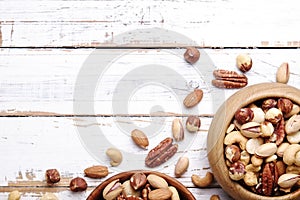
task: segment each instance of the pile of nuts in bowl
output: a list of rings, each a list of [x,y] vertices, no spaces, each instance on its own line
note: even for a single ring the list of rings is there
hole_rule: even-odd
[[[228,128],[224,139],[226,164],[229,170],[229,177],[254,193],[265,196],[278,196],[292,192],[300,188],[300,107],[289,99],[285,98],[268,98],[253,103],[236,111],[234,118]]]
[[[153,200],[161,199],[161,200],[165,199],[169,199],[171,198],[175,200],[180,200],[179,194],[177,190],[174,186],[170,186],[166,180],[158,175],[151,173],[147,175],[141,172],[137,172],[132,175],[129,179],[122,182],[118,179],[111,181],[104,189],[102,193],[104,199],[109,200],[124,200],[122,199],[142,200],[146,199]]]

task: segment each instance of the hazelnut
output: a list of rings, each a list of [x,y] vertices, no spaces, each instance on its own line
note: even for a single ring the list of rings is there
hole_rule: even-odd
[[[46,192],[41,198],[40,200],[58,200],[58,198],[55,194]]]
[[[241,54],[237,56],[236,60],[236,64],[237,66],[240,70],[241,71],[245,73],[245,72],[249,71],[252,67],[252,60],[250,56],[246,54]]]
[[[15,191],[10,192],[8,198],[8,200],[20,200],[21,196],[20,192],[17,190],[13,190]]]
[[[234,145],[230,145],[225,148],[225,153],[226,157],[229,161],[233,163],[239,160],[241,155],[240,152],[240,150],[238,146]]]
[[[212,195],[210,198],[210,200],[220,200],[220,199],[219,195]]]
[[[195,116],[189,116],[187,119],[186,123],[186,127],[189,132],[197,132],[199,129],[201,125],[201,121],[199,117]]]
[[[277,103],[278,102],[274,99],[268,99],[264,100],[261,107],[262,107],[263,111],[265,111],[265,112],[270,109],[276,107]]]
[[[60,174],[57,169],[48,169],[45,174],[46,182],[51,185],[60,181]]]
[[[69,186],[71,191],[75,192],[84,191],[87,189],[87,185],[86,181],[83,178],[77,177],[75,178],[74,178],[70,181],[70,185]]]
[[[254,115],[253,111],[249,108],[242,108],[240,109],[235,112],[235,118],[239,124],[243,124],[252,120],[254,116]]]
[[[184,58],[188,63],[192,64],[196,63],[199,59],[200,57],[200,53],[198,49],[194,47],[187,47],[187,48],[184,54]]]
[[[232,180],[236,180],[236,181],[240,180],[244,178],[246,172],[245,169],[245,165],[240,161],[238,161],[234,163],[230,166],[229,171],[229,175]]]
[[[291,112],[293,108],[293,104],[292,101],[286,98],[282,98],[278,99],[278,101],[277,106],[279,110],[282,110],[280,111],[284,114],[290,113]]]

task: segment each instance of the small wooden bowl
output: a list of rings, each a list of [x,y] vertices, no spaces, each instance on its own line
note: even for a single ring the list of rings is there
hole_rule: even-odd
[[[129,179],[135,173],[139,172],[143,172],[146,176],[149,174],[154,174],[159,176],[163,178],[167,181],[170,186],[174,186],[177,190],[180,196],[180,199],[195,200],[196,200],[192,193],[183,185],[178,181],[174,178],[162,173],[153,171],[138,170],[134,170],[132,171],[122,172],[109,178],[103,182],[93,190],[87,199],[88,200],[104,200],[103,195],[102,197],[102,192],[107,185],[112,181],[118,179],[122,182]]]
[[[244,88],[237,92],[225,101],[221,107],[217,111],[209,129],[207,143],[207,149],[209,162],[214,176],[225,192],[226,192],[235,199],[259,200],[284,200],[300,198],[300,188],[292,193],[282,196],[270,197],[258,195],[248,190],[236,182],[230,179],[228,173],[228,169],[225,163],[223,143],[226,131],[234,116],[235,111],[261,99],[273,97],[282,97],[287,98],[300,105],[300,91],[296,88],[283,84],[277,83],[261,83],[263,84],[258,84]]]

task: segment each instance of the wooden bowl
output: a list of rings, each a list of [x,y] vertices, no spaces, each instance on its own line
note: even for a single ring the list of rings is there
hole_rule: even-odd
[[[163,178],[167,181],[170,186],[174,186],[177,190],[180,196],[180,199],[195,200],[196,200],[192,193],[183,185],[178,181],[174,178],[162,173],[153,171],[138,170],[134,170],[132,171],[122,172],[109,178],[103,182],[93,190],[87,199],[88,200],[104,200],[103,195],[102,197],[102,192],[107,185],[112,181],[118,179],[122,182],[129,179],[135,173],[139,172],[143,172],[146,176],[149,174],[154,174],[159,176]]]
[[[258,84],[241,89],[225,101],[221,107],[217,111],[209,129],[207,143],[207,149],[209,162],[214,176],[225,192],[226,192],[235,199],[259,200],[283,200],[300,198],[300,188],[292,193],[282,196],[270,197],[258,195],[248,190],[236,182],[230,179],[228,173],[228,169],[225,163],[223,142],[225,135],[225,133],[233,118],[235,111],[261,99],[272,97],[282,97],[287,98],[300,105],[300,91],[296,88],[283,84],[277,83],[261,83],[263,84]]]

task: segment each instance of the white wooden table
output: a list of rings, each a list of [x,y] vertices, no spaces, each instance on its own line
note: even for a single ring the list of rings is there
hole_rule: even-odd
[[[62,200],[85,199],[93,189],[105,179],[86,179],[89,187],[86,192],[74,193],[68,190],[69,180],[77,176],[84,177],[83,168],[98,164],[110,166],[108,159],[98,160],[80,136],[80,132],[96,127],[106,135],[112,143],[124,151],[129,151],[144,155],[147,153],[131,146],[129,141],[117,139],[127,135],[120,130],[120,124],[144,127],[154,123],[161,128],[151,139],[152,148],[158,141],[171,134],[171,122],[176,116],[185,120],[190,111],[184,109],[180,100],[197,86],[204,89],[204,98],[197,108],[202,121],[201,129],[192,138],[189,148],[178,152],[177,156],[184,155],[190,157],[190,168],[179,180],[193,193],[197,200],[208,199],[213,194],[218,194],[223,199],[230,199],[216,182],[206,189],[195,188],[190,179],[192,174],[204,175],[210,168],[206,155],[206,138],[208,129],[215,112],[212,99],[212,91],[220,91],[223,95],[218,98],[223,101],[238,90],[221,90],[213,87],[202,75],[208,73],[212,69],[219,68],[238,71],[235,65],[235,57],[241,53],[248,53],[253,59],[253,69],[247,75],[250,85],[263,82],[274,82],[276,70],[283,61],[290,64],[291,75],[289,85],[300,87],[300,53],[299,48],[300,42],[298,26],[300,22],[299,8],[296,0],[287,3],[277,0],[266,3],[256,0],[247,2],[235,0],[229,1],[136,1],[132,2],[119,0],[109,1],[0,1],[0,159],[0,199],[6,199],[10,191],[18,189],[22,194],[22,200],[38,199],[46,192],[53,192]],[[137,67],[154,63],[176,71],[186,81],[178,84],[182,87],[162,87],[164,81],[140,86],[141,76],[129,80],[130,85],[139,85],[126,100],[128,112],[119,112],[115,110],[113,96],[122,97],[122,90],[118,90],[117,85],[125,74]],[[89,88],[82,79],[88,82],[97,70],[90,73],[80,73],[83,67],[95,51],[102,55],[101,60],[91,60],[95,64],[105,64],[105,73],[99,73],[93,98],[83,98],[87,105],[92,105],[93,110],[76,111],[76,89]],[[182,58],[183,46],[195,45],[211,59],[213,66],[203,66],[199,73],[194,70],[198,67],[187,64]],[[45,184],[44,177],[45,169],[56,168],[61,172],[62,180],[55,187],[49,187]],[[174,160],[164,164],[160,171],[174,177]],[[109,167],[109,177],[124,169]],[[155,113],[150,113],[152,106],[158,106]],[[157,30],[169,31],[157,35]]]

